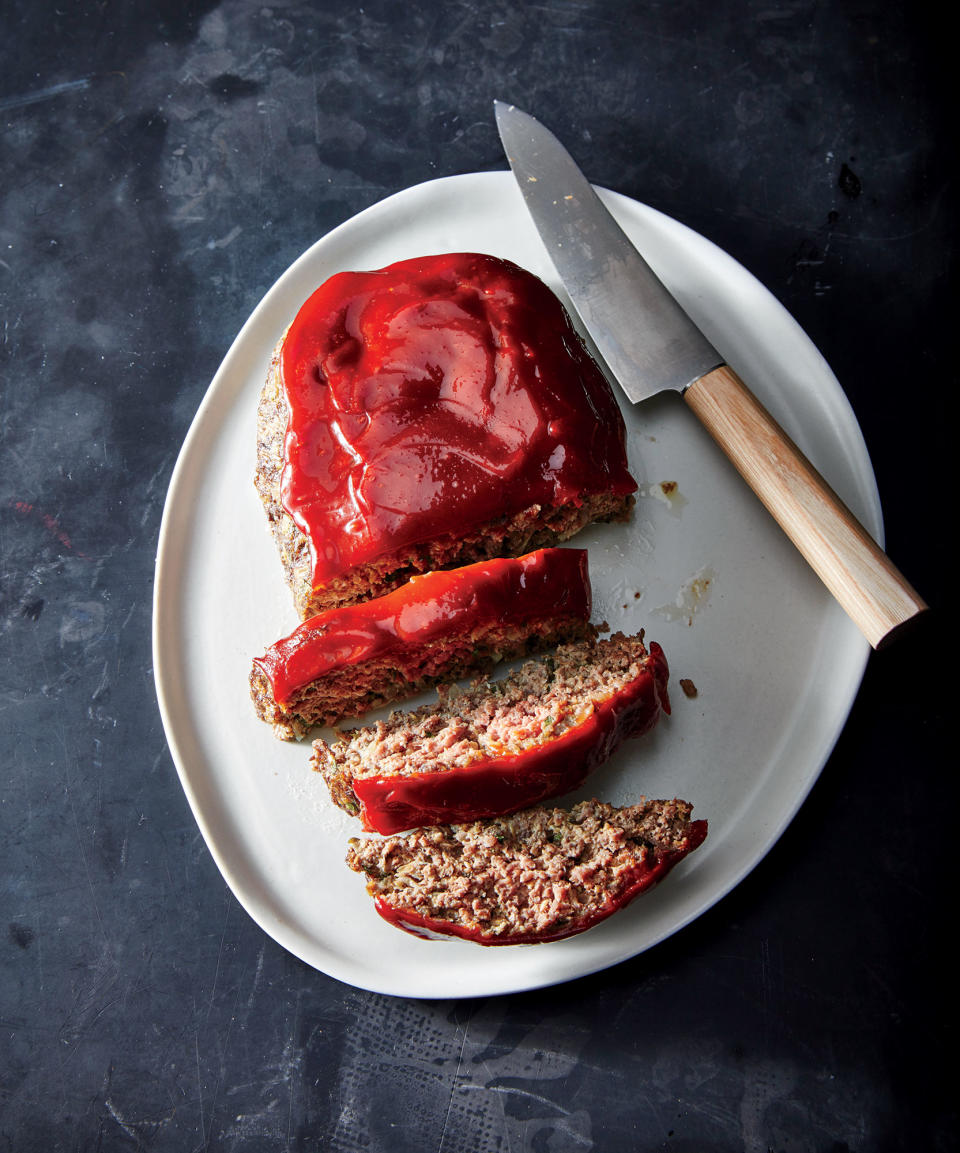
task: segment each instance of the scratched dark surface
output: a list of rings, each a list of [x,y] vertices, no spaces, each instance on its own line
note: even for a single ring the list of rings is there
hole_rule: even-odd
[[[952,631],[938,534],[949,499],[945,394],[955,387],[952,332],[955,296],[953,64],[915,6],[872,0],[631,3],[590,0],[320,3],[251,0],[149,5],[7,1],[0,9],[0,363],[0,1150],[573,1152],[669,1149],[677,1153],[863,1153],[956,1147],[948,1070],[957,1009],[948,942],[954,902],[954,765],[941,747],[953,685],[939,657]],[[872,455],[885,511],[888,549],[935,606],[931,624],[872,659],[847,727],[814,792],[770,856],[735,892],[687,930],[632,962],[561,988],[477,1001],[411,1001],[358,992],[308,968],[274,944],[240,908],[211,859],[176,778],[154,698],[150,638],[153,567],[165,491],[182,439],[225,350],[264,290],[318,235],[386,195],[437,175],[505,168],[491,113],[495,96],[539,114],[571,142],[592,179],[654,205],[721,244],[778,295],[824,353],[850,396]]]

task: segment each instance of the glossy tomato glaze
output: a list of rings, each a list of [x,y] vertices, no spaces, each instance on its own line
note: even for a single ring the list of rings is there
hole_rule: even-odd
[[[640,736],[655,725],[662,710],[669,712],[667,660],[660,646],[653,642],[641,673],[600,705],[587,719],[558,736],[516,754],[495,757],[459,768],[400,776],[355,777],[351,784],[360,804],[360,818],[365,830],[389,835],[423,825],[453,824],[508,814],[577,789],[589,773],[606,761],[625,738]]]
[[[508,626],[548,620],[590,620],[591,598],[586,549],[547,548],[519,557],[480,562],[460,568],[417,575],[396,591],[362,604],[328,610],[306,621],[254,661],[270,681],[275,701],[284,707],[298,691],[332,670],[388,656],[402,669],[405,653],[415,665],[418,652],[426,645],[453,635],[468,636],[479,626],[500,622]]]
[[[584,932],[626,906],[637,897],[657,884],[682,859],[701,845],[707,836],[708,824],[707,820],[697,820],[690,823],[687,843],[680,849],[657,853],[652,864],[638,866],[619,893],[610,896],[589,916],[580,921],[550,931],[507,934],[497,936],[484,934],[479,930],[457,925],[445,920],[428,917],[390,905],[383,897],[375,898],[375,906],[378,913],[391,924],[414,935],[434,939],[438,937],[456,937],[487,946],[537,944],[560,940]]]
[[[559,301],[540,280],[514,264],[491,256],[459,253],[406,260],[374,272],[344,272],[331,277],[304,303],[283,340],[279,367],[289,412],[281,486],[283,504],[311,545],[315,586],[354,566],[446,533],[460,534],[534,505],[563,505],[603,491],[626,496],[637,488],[627,469],[623,419],[606,379],[588,354]]]

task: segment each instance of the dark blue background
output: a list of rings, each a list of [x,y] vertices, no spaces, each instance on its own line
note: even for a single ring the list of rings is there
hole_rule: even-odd
[[[955,1116],[947,1097],[956,1019],[953,971],[955,753],[945,752],[953,610],[942,541],[955,523],[952,437],[944,398],[955,389],[954,68],[942,26],[928,27],[916,6],[879,0],[617,3],[610,0],[394,2],[52,3],[6,2],[0,12],[0,854],[0,1150],[311,1150],[462,1153],[647,1153],[846,1153],[953,1149]],[[386,195],[435,176],[506,167],[491,113],[494,96],[538,114],[571,146],[592,180],[647,202],[698,230],[743,262],[793,313],[836,371],[859,417],[878,477],[891,554],[935,607],[925,627],[871,659],[859,699],[818,786],[780,843],[739,889],[687,930],[635,961],[564,987],[477,1002],[407,1002],[356,991],[309,969],[272,943],[238,906],[213,864],[188,808],[165,744],[153,690],[150,637],[153,566],[166,485],[191,418],[234,335],[269,285],[318,235]]]

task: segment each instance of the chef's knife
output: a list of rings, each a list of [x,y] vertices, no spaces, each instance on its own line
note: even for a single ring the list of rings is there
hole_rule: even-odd
[[[534,223],[579,316],[614,377],[634,403],[668,389],[677,390],[871,644],[877,648],[928,607],[828,485],[690,319],[629,240],[557,138],[532,117],[506,102],[494,101],[497,124],[506,155]]]

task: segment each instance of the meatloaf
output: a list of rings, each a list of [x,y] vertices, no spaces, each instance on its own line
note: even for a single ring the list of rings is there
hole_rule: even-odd
[[[541,281],[512,263],[479,254],[446,254],[403,261],[378,271],[338,273],[307,299],[275,350],[258,405],[256,485],[274,535],[299,618],[306,619],[323,609],[383,595],[416,573],[457,566],[497,556],[514,556],[568,539],[590,522],[627,519],[637,487],[627,468],[624,422],[607,380],[587,352],[559,300]]]
[[[648,800],[622,809],[592,799],[568,809],[534,807],[507,817],[424,829],[385,839],[351,839],[347,859],[350,868],[365,875],[378,912],[391,923],[419,936],[450,935],[486,945],[528,944],[559,940],[593,927],[658,882],[679,861],[702,843],[708,833],[706,820],[691,821],[692,806],[684,800]]]
[[[586,550],[552,547],[517,558],[500,558],[453,570],[421,574],[390,594],[360,604],[327,610],[304,623],[254,661],[250,677],[251,694],[258,714],[283,739],[301,738],[312,725],[330,725],[389,702],[403,700],[443,679],[454,680],[487,671],[499,660],[515,659],[557,643],[596,636],[596,629],[590,623],[591,597]]]
[[[642,634],[581,641],[559,646],[555,652],[527,662],[500,680],[477,681],[468,688],[441,686],[437,702],[343,734],[331,742],[315,740],[312,764],[324,777],[336,805],[360,817],[365,829],[387,834],[421,825],[452,823],[505,814],[575,789],[625,738],[646,732],[669,707],[667,692],[668,667],[661,647],[653,642],[647,651]]]

